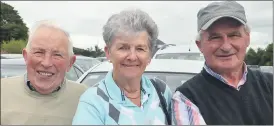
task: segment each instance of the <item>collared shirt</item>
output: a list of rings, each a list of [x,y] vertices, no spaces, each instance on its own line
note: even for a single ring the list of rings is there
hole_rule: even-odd
[[[237,85],[237,87],[234,87],[232,84],[228,83],[228,82],[224,77],[219,74],[215,72],[211,69],[205,64],[204,67],[205,70],[211,75],[217,79],[230,86],[234,88],[239,91],[241,86],[246,82],[247,74],[248,73],[247,68],[247,66],[244,62],[244,71],[241,79]]]
[[[175,124],[176,125],[206,125],[206,124],[197,106],[194,104],[181,93],[182,92],[176,91],[173,96],[172,99],[172,111],[173,109],[172,117],[173,121]]]
[[[173,106],[172,104],[173,110],[173,119],[176,125],[183,125],[188,123],[191,125],[204,125],[206,124],[199,110],[199,108],[183,95],[181,92],[177,91],[176,91],[172,98],[172,100]],[[205,63],[204,69],[211,75],[221,81],[231,86],[226,80],[225,78],[215,72],[213,72]],[[246,81],[247,72],[247,68],[246,64],[244,68],[245,68],[242,79],[239,82],[237,88],[237,90],[239,90],[241,85],[243,85]]]
[[[141,95],[141,106],[139,107],[132,102],[125,96],[121,90],[114,81],[112,75],[112,70],[105,76],[105,79],[100,82],[97,87],[91,87],[81,96],[76,113],[73,120],[73,125],[118,125],[163,125],[167,124],[166,118],[164,113],[161,108],[161,104],[160,103],[159,98],[155,89],[148,77],[142,76],[141,79],[141,88],[142,86]],[[165,84],[163,95],[167,103],[168,111],[171,112],[171,91],[169,87]]]
[[[33,91],[37,92],[37,90],[33,87],[28,79],[27,74],[26,72],[24,75],[24,79],[25,83],[31,91]],[[65,81],[66,80],[64,80],[61,85],[56,88],[52,93],[56,92],[60,90],[62,86]]]

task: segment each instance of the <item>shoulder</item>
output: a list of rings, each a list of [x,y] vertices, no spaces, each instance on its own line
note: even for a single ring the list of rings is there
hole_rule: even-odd
[[[86,111],[91,111],[97,113],[99,113],[99,115],[104,115],[105,111],[106,113],[107,108],[109,105],[109,98],[100,87],[96,86],[98,87],[90,87],[80,96],[78,108],[80,109],[84,109]],[[87,109],[89,110],[86,110]]]
[[[175,92],[179,92],[173,95],[173,99],[175,95],[176,96],[180,97],[179,96],[181,97],[180,93],[181,94],[182,94],[190,100],[192,101],[196,96],[200,97],[204,97],[203,96],[205,92],[205,88],[208,88],[204,86],[208,85],[203,83],[206,83],[206,81],[204,77],[201,73],[200,73],[196,75],[192,78],[187,81],[177,88]]]
[[[108,107],[108,102],[107,102],[104,100],[98,95],[98,91],[102,91],[98,86],[96,87],[89,87],[80,97],[78,105],[73,121],[73,125],[77,124],[78,125],[87,124],[92,125],[96,124],[97,125],[102,125],[105,120],[106,113],[108,110],[107,105]]]
[[[248,73],[250,73],[256,76],[256,77],[260,77],[270,79],[274,80],[273,79],[273,74],[272,73],[264,72],[263,72],[259,70],[254,70],[248,69]]]
[[[16,77],[1,78],[1,89],[5,87],[6,88],[10,88],[8,87],[13,88],[14,86],[18,87],[20,86],[16,86],[24,83],[24,76],[14,76]]]
[[[82,94],[80,98],[80,102],[85,102],[89,104],[96,104],[100,106],[100,104],[108,103],[109,101],[109,97],[106,95],[105,90],[100,81],[98,85],[99,86],[94,87],[90,87]]]
[[[66,83],[67,89],[69,92],[73,92],[76,93],[81,94],[86,91],[88,87],[86,85],[75,82],[70,80],[66,80],[67,82]]]
[[[90,103],[94,102],[98,100],[98,96],[96,92],[97,92],[97,87],[90,87],[81,95],[80,100],[81,101],[85,102]]]
[[[172,94],[171,90],[168,85],[167,83],[166,83],[162,80],[158,78],[152,78],[154,79],[150,79],[150,83],[151,82],[153,87],[157,90],[158,90],[166,96],[164,97],[168,97],[166,95]],[[159,89],[156,89],[157,88]]]
[[[259,70],[254,70],[248,69],[248,77],[247,75],[248,79],[261,80],[260,82],[262,82],[271,83],[273,86],[273,75],[272,73],[264,72],[263,72]]]
[[[65,80],[67,81],[67,84],[68,86],[73,88],[77,90],[86,90],[88,87],[84,84],[78,83],[74,81],[69,80]]]
[[[273,74],[271,73],[263,72],[259,70],[253,70],[249,69],[248,72],[248,79],[252,80],[256,80],[257,82],[261,84],[264,83],[268,86],[270,87],[270,88],[272,92],[273,86]]]
[[[10,97],[8,98],[20,96],[24,95],[25,92],[23,92],[24,82],[24,76],[17,76],[15,77],[1,78],[1,101],[2,101],[13,101],[8,99],[5,97]],[[3,102],[1,102],[2,105]]]
[[[193,90],[200,89],[203,85],[202,83],[205,81],[203,75],[200,73],[196,75],[192,78],[188,80],[178,87],[176,90],[177,91],[183,92],[187,90]]]
[[[155,79],[150,79],[151,84],[152,82],[152,88],[153,86],[155,90],[151,90],[156,92],[153,94],[156,94],[157,95],[159,99],[161,99],[158,94],[159,91],[164,97],[163,98],[164,101],[166,101],[167,105],[167,107],[168,111],[171,106],[172,91],[171,90],[168,85],[169,84],[167,84],[162,80],[158,78],[153,78]]]
[[[1,78],[1,83],[2,85],[4,81],[5,83],[3,84],[8,83],[17,82],[23,80],[24,79],[23,76],[15,76],[13,77]]]
[[[181,103],[187,106],[191,106],[196,109],[198,110],[198,107],[194,104],[193,104],[191,100],[188,99],[185,95],[178,91],[176,91],[172,97],[173,103],[178,102],[176,103]]]

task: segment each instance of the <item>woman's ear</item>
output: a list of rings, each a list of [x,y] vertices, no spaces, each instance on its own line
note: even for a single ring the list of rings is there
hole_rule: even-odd
[[[107,44],[104,48],[104,51],[107,59],[111,62],[110,53],[110,47],[107,46]]]

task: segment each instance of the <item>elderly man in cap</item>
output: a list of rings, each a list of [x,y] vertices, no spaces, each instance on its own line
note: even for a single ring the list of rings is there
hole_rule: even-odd
[[[263,73],[259,71],[254,71],[248,68],[244,61],[246,50],[250,43],[250,32],[245,14],[244,7],[235,1],[225,1],[221,2],[214,2],[203,8],[198,13],[198,36],[196,40],[196,43],[205,58],[205,64],[203,69],[200,73],[177,88],[173,97],[174,111],[174,118],[178,125],[182,120],[181,111],[188,111],[188,107],[181,103],[191,101],[197,108],[197,112],[192,114],[197,115],[201,114],[206,124],[214,125],[213,124],[223,125],[227,124],[250,125],[259,124],[257,125],[273,124],[273,75],[269,73]],[[194,116],[193,121],[198,119]]]
[[[23,56],[25,60],[27,68],[27,74],[20,76],[1,79],[1,124],[4,125],[70,125],[72,121],[73,116],[75,113],[80,96],[86,89],[86,86],[70,81],[65,78],[65,73],[69,71],[75,61],[76,58],[73,53],[73,47],[68,33],[51,21],[40,21],[30,32],[28,42],[26,47],[23,51]]]

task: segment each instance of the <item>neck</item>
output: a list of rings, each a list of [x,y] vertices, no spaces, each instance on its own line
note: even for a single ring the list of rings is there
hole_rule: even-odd
[[[140,80],[142,79],[138,78],[130,79],[126,79],[123,77],[118,77],[117,74],[113,74],[113,79],[118,86],[119,87],[123,90],[128,93],[134,93],[140,91],[140,86],[141,88]]]
[[[42,95],[47,95],[52,93],[57,92],[60,90],[62,85],[63,85],[64,81],[64,80],[60,83],[62,84],[60,84],[56,87],[54,87],[51,89],[44,90],[40,88],[35,85],[32,85],[29,81],[29,85],[28,85],[30,89],[39,93]]]
[[[223,77],[227,80],[229,84],[235,87],[237,87],[240,80],[241,80],[243,73],[243,71],[242,70],[238,70],[238,71],[229,72],[225,73],[225,72],[221,74],[222,76]]]
[[[124,91],[125,96],[130,99],[130,101],[134,103],[136,105],[140,107],[141,105],[141,77],[127,79],[127,78],[119,76],[119,74],[114,74],[113,72],[113,79],[119,88],[123,91]]]
[[[234,69],[224,70],[212,70],[219,74],[224,78],[225,78],[228,83],[229,84],[235,87],[237,87],[239,82],[243,76],[243,73],[245,69],[245,65],[243,63],[242,65]]]

